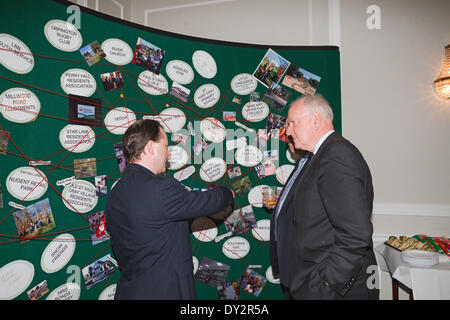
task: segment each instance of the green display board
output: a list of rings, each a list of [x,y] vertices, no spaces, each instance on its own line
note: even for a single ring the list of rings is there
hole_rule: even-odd
[[[241,44],[189,37],[140,26],[62,1],[21,1],[18,11],[17,1],[3,0],[0,13],[0,175],[1,190],[0,223],[0,299],[111,299],[120,275],[108,237],[103,228],[104,210],[108,192],[121,177],[120,144],[124,130],[136,119],[151,118],[160,120],[168,134],[172,154],[168,175],[179,178],[186,187],[202,189],[223,185],[229,186],[237,192],[235,219],[216,225],[211,220],[199,219],[192,223],[191,243],[195,267],[210,259],[211,269],[199,268],[195,276],[198,299],[214,299],[236,295],[242,300],[283,298],[279,285],[271,278],[269,254],[269,230],[270,214],[261,207],[261,189],[264,185],[281,187],[295,163],[287,157],[283,124],[290,102],[306,94],[322,94],[333,107],[335,130],[341,131],[340,67],[338,48]],[[226,290],[227,285],[234,285],[240,290]],[[226,282],[223,292],[216,288]],[[252,271],[243,276],[249,266]]]

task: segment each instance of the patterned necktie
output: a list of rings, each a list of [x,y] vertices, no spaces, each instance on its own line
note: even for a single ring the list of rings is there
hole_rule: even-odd
[[[275,241],[277,241],[277,219],[286,198],[293,184],[305,165],[309,158],[313,158],[312,157],[308,155],[306,156],[305,156],[300,159],[296,169],[287,182],[287,183],[279,199],[275,208],[275,216],[274,223],[275,221],[274,230]]]

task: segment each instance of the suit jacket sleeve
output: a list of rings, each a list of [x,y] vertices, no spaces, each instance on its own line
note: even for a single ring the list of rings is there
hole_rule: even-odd
[[[370,219],[372,211],[373,192],[370,173],[362,157],[355,147],[349,144],[338,142],[330,145],[321,159],[319,173],[319,194],[330,221],[335,231],[335,245],[328,257],[326,266],[321,273],[323,278],[328,282],[330,287],[343,296],[350,288],[362,266],[364,257],[369,247],[371,249],[373,228]]]
[[[211,215],[217,213],[233,203],[233,196],[231,192],[228,188],[220,186],[211,190],[205,191],[189,191],[180,183],[175,179],[168,177],[161,180],[161,187],[160,191],[162,211],[167,218],[174,221],[191,219],[197,217]]]

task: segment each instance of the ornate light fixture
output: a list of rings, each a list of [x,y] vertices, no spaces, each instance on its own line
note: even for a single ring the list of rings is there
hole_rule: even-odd
[[[442,98],[446,99],[450,99],[450,45],[445,46],[445,53],[444,60],[440,74],[434,82],[435,89],[438,95]]]

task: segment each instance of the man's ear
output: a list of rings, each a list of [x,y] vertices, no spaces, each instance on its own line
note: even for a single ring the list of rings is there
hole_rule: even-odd
[[[314,112],[313,114],[312,121],[313,127],[316,131],[317,130],[321,127],[321,122],[322,120],[320,116],[317,112]]]
[[[143,150],[143,154],[148,156],[149,155],[154,155],[154,141],[150,140],[149,140],[145,146]]]

